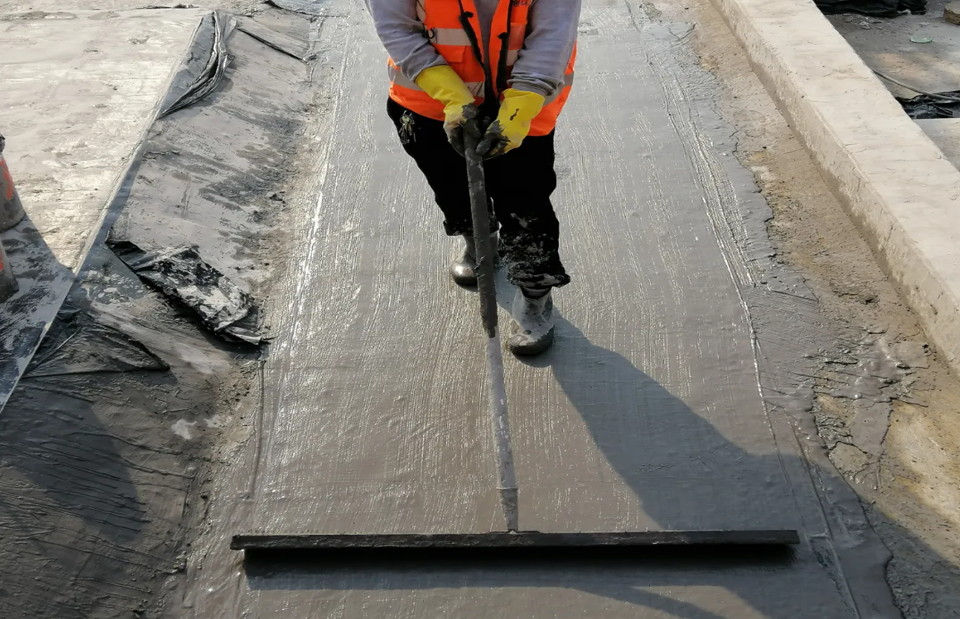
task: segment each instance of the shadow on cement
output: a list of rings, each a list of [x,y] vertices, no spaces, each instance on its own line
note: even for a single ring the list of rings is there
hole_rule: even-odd
[[[208,458],[217,431],[205,429],[202,420],[213,416],[217,385],[181,364],[171,372],[161,358],[137,340],[98,321],[98,316],[80,308],[90,306],[82,281],[75,284],[70,297],[0,416],[0,546],[0,564],[11,566],[0,579],[0,616],[68,619],[98,618],[140,613],[166,579],[176,572],[176,560],[184,540],[183,514],[187,512],[198,481],[197,465]],[[136,293],[152,296],[136,304],[146,316],[155,316],[170,311],[159,296],[147,291],[133,275],[115,294]],[[123,267],[110,252],[101,248],[93,253]]]
[[[100,419],[78,383],[90,380],[43,379],[24,379],[0,420],[0,477],[5,491],[0,494],[0,526],[5,533],[39,553],[53,540],[37,529],[38,522],[67,524],[68,520],[80,521],[93,535],[120,544],[128,543],[139,536],[146,515],[130,471],[130,464],[121,454],[117,440]],[[49,516],[59,512],[62,517],[50,519]],[[15,479],[21,480],[18,484],[9,483]]]
[[[723,617],[679,596],[653,590],[658,587],[712,587],[727,591],[759,615],[772,619],[793,619],[810,616],[858,616],[845,593],[844,576],[829,545],[808,540],[798,549],[784,548],[674,547],[641,549],[628,556],[570,554],[566,556],[488,557],[452,561],[448,558],[371,561],[368,556],[352,561],[339,554],[325,561],[310,553],[248,554],[244,562],[249,588],[258,591],[312,591],[465,589],[530,587],[572,589],[685,619],[719,619]],[[640,468],[634,438],[652,429],[694,438],[685,445],[664,441],[656,454],[642,454],[643,461],[659,460],[664,464],[691,461],[729,472],[730,476],[766,474],[780,478],[784,467],[783,454],[756,455],[730,441],[673,394],[618,353],[592,344],[576,326],[561,317],[558,321],[557,345],[550,353],[528,362],[536,367],[549,367],[572,404],[576,407],[608,461],[642,501],[645,512],[665,528],[675,521],[689,522],[690,508],[708,515],[714,506],[690,501],[689,489],[653,487]],[[881,563],[854,568],[861,575],[858,612],[880,617],[895,616],[888,605],[889,592]],[[731,497],[726,507],[749,510],[757,506],[753,492],[741,497]],[[826,471],[818,467],[818,474],[830,483],[844,483]],[[912,536],[910,540],[934,557],[937,553]],[[499,301],[508,311],[511,297],[506,290]]]
[[[797,526],[790,503],[794,500],[786,491],[781,454],[755,455],[772,447],[769,438],[756,445],[742,445],[731,441],[666,388],[616,352],[592,344],[578,328],[561,316],[557,321],[557,342],[545,355],[525,362],[534,367],[549,367],[558,384],[582,418],[607,461],[642,502],[643,511],[664,530],[709,529],[751,530]],[[721,410],[730,403],[714,402],[709,405]]]
[[[123,547],[140,537],[147,515],[132,471],[138,467],[122,454],[133,445],[119,436],[125,428],[109,427],[98,409],[97,390],[108,390],[109,396],[98,408],[128,401],[131,413],[144,396],[137,388],[124,387],[122,373],[143,369],[157,384],[173,390],[177,382],[166,364],[133,339],[120,340],[122,333],[101,326],[84,311],[75,308],[89,305],[83,286],[73,283],[71,301],[60,307],[56,317],[0,417],[0,489],[9,490],[0,493],[0,527],[42,556],[50,553],[49,545],[58,535],[45,535],[41,527],[57,523],[68,529],[79,523],[80,539],[62,540],[67,544],[102,538]],[[18,492],[6,484],[19,479]],[[57,552],[63,558],[70,554],[65,547]],[[115,336],[116,342],[103,337],[104,333]]]
[[[308,554],[252,554],[246,557],[245,568],[251,590],[415,590],[437,588],[483,588],[542,587],[570,588],[688,619],[720,619],[720,615],[648,588],[652,587],[720,587],[733,593],[763,616],[773,619],[796,619],[795,606],[783,603],[783,597],[801,596],[837,607],[835,585],[822,577],[809,586],[826,589],[788,592],[777,589],[802,585],[794,571],[798,561],[793,548],[741,547],[642,548],[625,555],[602,552],[590,555],[572,549],[566,556],[488,557],[479,561],[474,553],[465,561],[444,560],[399,562],[346,561],[341,554],[331,561],[319,561]],[[559,384],[581,415],[611,465],[639,496],[648,515],[668,530],[671,522],[691,522],[689,509],[699,509],[708,524],[713,506],[703,503],[705,493],[690,493],[690,488],[653,486],[638,465],[636,438],[658,425],[664,433],[690,438],[683,445],[661,440],[656,454],[644,453],[643,462],[677,463],[692,462],[728,472],[734,478],[748,470],[752,475],[768,471],[779,478],[781,467],[777,454],[757,457],[730,442],[680,400],[622,356],[592,344],[572,323],[560,318],[556,348],[530,364],[550,368]],[[732,498],[725,508],[746,509],[758,499],[753,495]],[[809,575],[809,562],[799,576]],[[789,576],[777,582],[778,575]]]

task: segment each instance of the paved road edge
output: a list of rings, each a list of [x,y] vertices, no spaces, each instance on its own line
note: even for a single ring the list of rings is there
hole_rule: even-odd
[[[743,47],[757,74],[818,166],[821,173],[861,229],[889,276],[900,286],[904,298],[919,315],[929,338],[957,374],[960,369],[960,173],[902,108],[811,0],[711,0]]]

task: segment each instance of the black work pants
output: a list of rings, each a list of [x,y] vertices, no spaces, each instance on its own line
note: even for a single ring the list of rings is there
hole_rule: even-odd
[[[508,277],[512,284],[528,288],[561,287],[570,281],[558,255],[559,224],[549,197],[556,188],[554,137],[552,133],[545,136],[527,137],[519,148],[499,157],[486,161],[484,165],[487,194],[500,232],[501,252],[507,263]],[[435,199],[445,218],[444,226],[448,235],[472,235],[472,220],[465,163],[448,142],[442,122],[417,115],[388,98],[388,114],[396,126],[404,149],[415,161],[435,194]]]

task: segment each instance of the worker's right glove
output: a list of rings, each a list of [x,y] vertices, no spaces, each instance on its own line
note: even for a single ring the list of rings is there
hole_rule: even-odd
[[[464,131],[479,139],[481,135],[477,119],[478,113],[474,97],[457,73],[448,65],[441,65],[423,70],[416,79],[416,84],[431,97],[443,104],[445,117],[444,128],[450,143],[462,157],[464,150]]]

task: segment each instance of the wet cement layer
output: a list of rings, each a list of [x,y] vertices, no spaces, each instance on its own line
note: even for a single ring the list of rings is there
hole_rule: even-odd
[[[276,533],[477,531],[500,527],[483,386],[482,334],[477,324],[475,296],[456,288],[445,276],[448,248],[424,183],[403,153],[383,114],[382,51],[358,5],[333,1],[316,34],[322,120],[312,137],[317,174],[299,190],[292,231],[301,249],[276,305],[281,329],[266,366],[257,435],[224,483],[209,545],[190,563],[195,585],[184,603],[197,617],[268,616],[568,616],[805,617],[888,616],[891,610],[876,571],[883,554],[862,559],[852,571],[840,566],[832,537],[837,520],[825,513],[814,485],[855,522],[858,505],[831,480],[829,469],[809,468],[787,413],[801,416],[810,407],[810,394],[797,381],[816,305],[797,279],[773,270],[762,242],[764,209],[747,174],[725,159],[721,123],[690,96],[703,95],[676,61],[688,26],[652,24],[636,6],[597,0],[585,6],[577,93],[566,108],[560,133],[558,212],[564,227],[563,252],[576,283],[559,294],[558,348],[533,364],[510,360],[507,376],[521,489],[521,527],[538,529],[799,527],[806,541],[793,555],[770,562],[750,555],[735,566],[688,555],[626,565],[458,566],[392,568],[243,563],[224,546],[231,533],[254,530]],[[853,572],[859,592],[872,589],[872,601],[852,590],[847,575]],[[859,539],[842,540],[854,549],[870,534],[851,527]]]
[[[558,212],[564,224],[563,253],[578,284],[557,294],[560,319],[557,345],[548,355],[526,364],[511,359],[506,371],[519,480],[522,529],[548,531],[795,528],[795,509],[760,396],[748,316],[709,217],[690,217],[690,204],[702,209],[705,186],[717,184],[713,172],[691,157],[676,102],[649,64],[634,61],[651,53],[624,8],[598,10],[586,15],[578,97],[571,103],[560,136]],[[377,74],[379,41],[358,33],[345,63],[332,150],[317,213],[319,225],[266,370],[268,387],[253,529],[278,534],[334,532],[474,532],[501,529],[485,396],[484,340],[476,316],[477,297],[452,286],[443,268],[447,245],[439,233],[436,210],[415,167],[403,157],[398,138],[383,119],[383,92],[367,87]],[[514,296],[501,280],[504,303]]]

